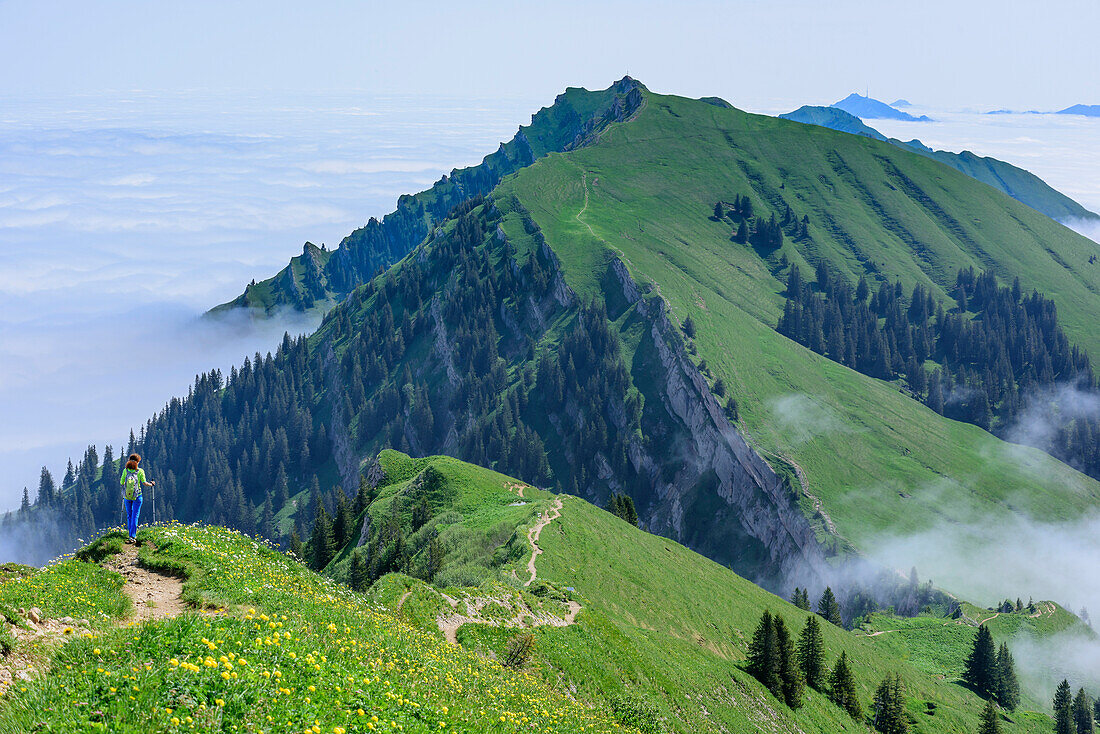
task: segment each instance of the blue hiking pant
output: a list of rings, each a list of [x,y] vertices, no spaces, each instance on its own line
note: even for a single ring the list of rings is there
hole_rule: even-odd
[[[125,499],[124,503],[127,521],[129,536],[132,538],[136,536],[139,515],[142,502],[142,498],[140,496],[133,500]]]

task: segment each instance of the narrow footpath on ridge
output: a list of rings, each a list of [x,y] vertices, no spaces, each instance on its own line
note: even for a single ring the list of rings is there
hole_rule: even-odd
[[[578,602],[571,600],[565,602],[568,611],[562,616],[534,610],[525,602],[509,595],[456,599],[441,593],[442,598],[453,610],[448,614],[441,613],[437,618],[437,625],[449,643],[457,644],[457,629],[468,622],[510,628],[528,628],[543,626],[565,627],[573,624],[582,607]],[[543,552],[537,543],[541,532],[554,520],[560,518],[563,505],[561,497],[556,497],[547,512],[541,515],[539,521],[528,530],[527,537],[533,553],[527,565],[530,578],[523,586],[528,587],[537,579],[536,559]],[[488,618],[482,615],[482,610],[490,604],[504,607],[514,612],[513,616],[502,620],[498,617]],[[399,602],[399,609],[411,592],[406,592]]]
[[[532,549],[532,556],[528,563],[527,568],[531,578],[525,582],[524,586],[529,586],[537,579],[536,558],[544,552],[538,545],[538,539],[543,529],[556,519],[561,517],[561,512],[563,505],[561,498],[556,498],[551,506],[550,511],[544,514],[538,523],[528,530],[527,537]]]
[[[119,573],[126,581],[122,591],[131,599],[133,606],[133,615],[126,621],[132,623],[141,623],[146,621],[174,617],[187,610],[187,604],[181,599],[183,583],[181,579],[151,571],[140,566],[138,560],[138,549],[136,544],[125,544],[121,553],[112,556],[104,563],[104,567]]]
[[[132,602],[132,612],[127,618],[119,621],[118,625],[136,625],[147,621],[175,617],[187,610],[188,606],[181,598],[183,583],[181,579],[145,569],[139,565],[137,545],[125,544],[121,552],[106,559],[103,566],[122,575],[125,580],[122,590]],[[67,640],[94,633],[88,620],[68,617],[47,620],[37,608],[19,611],[24,618],[26,626],[12,625],[13,636],[21,643],[30,642],[46,651],[46,656],[29,654],[24,650],[18,649],[0,659],[0,695],[16,681],[28,681],[49,670],[49,655]]]

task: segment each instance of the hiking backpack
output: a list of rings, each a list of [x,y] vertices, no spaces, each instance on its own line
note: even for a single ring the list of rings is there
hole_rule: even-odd
[[[125,480],[125,499],[130,500],[138,499],[141,495],[141,485],[139,478],[138,471],[132,470],[127,470],[127,474]]]

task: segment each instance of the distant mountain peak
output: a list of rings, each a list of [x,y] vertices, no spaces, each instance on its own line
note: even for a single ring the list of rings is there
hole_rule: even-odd
[[[856,116],[838,107],[829,107],[805,105],[796,110],[779,115],[780,118],[802,123],[816,125],[840,131],[872,138],[883,141],[888,140],[885,136],[865,124]]]
[[[841,109],[862,119],[892,119],[908,121],[932,121],[926,116],[917,117],[901,111],[879,100],[855,93],[854,93],[830,106]]]
[[[621,94],[628,92],[636,88],[646,92],[648,89],[643,83],[628,75],[624,75],[621,79],[612,84],[611,89],[613,92]]]
[[[1057,114],[1069,114],[1082,115],[1092,117],[1100,117],[1100,105],[1092,105],[1076,104],[1059,111]]]

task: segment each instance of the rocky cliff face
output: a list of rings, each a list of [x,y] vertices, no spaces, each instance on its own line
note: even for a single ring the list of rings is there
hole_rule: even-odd
[[[348,324],[348,328],[378,335],[339,356],[347,371],[342,380],[331,374],[338,359],[323,353],[329,395],[350,394],[332,413],[333,455],[342,476],[358,465],[347,457],[347,444],[368,456],[387,446],[418,455],[447,454],[488,466],[530,482],[568,490],[603,506],[613,491],[631,493],[646,529],[672,538],[773,589],[817,584],[826,571],[825,553],[792,490],[752,448],[729,421],[689,354],[659,295],[645,293],[620,260],[613,258],[601,282],[602,294],[578,295],[552,246],[519,201],[488,202],[424,245],[415,259],[364,290],[376,293],[374,310],[364,311],[378,327]],[[518,216],[528,241],[512,244],[502,223],[507,216]],[[349,425],[352,412],[369,432],[344,440],[340,427]],[[398,330],[387,314],[395,305],[405,312],[406,325]],[[379,353],[386,353],[386,374],[368,369]],[[332,327],[346,321],[339,310],[329,321]],[[404,335],[398,348],[394,330]]]
[[[659,389],[658,397],[667,417],[666,435],[674,438],[675,451],[656,457],[637,450],[631,460],[650,466],[653,473],[660,464],[674,461],[672,480],[656,482],[657,497],[644,509],[643,522],[650,531],[671,537],[716,560],[729,563],[744,574],[775,587],[819,581],[827,572],[824,550],[796,502],[793,492],[729,421],[701,373],[687,353],[679,331],[668,318],[664,301],[658,296],[645,298],[623,263],[616,257],[610,267],[626,301],[635,306],[648,324],[648,344],[653,350],[641,358],[650,361]],[[739,537],[740,547],[722,541]]]

